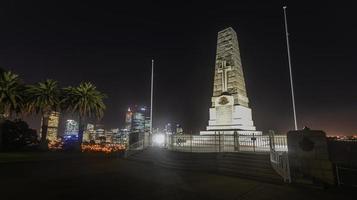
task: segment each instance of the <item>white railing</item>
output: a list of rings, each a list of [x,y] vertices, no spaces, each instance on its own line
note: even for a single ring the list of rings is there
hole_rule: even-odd
[[[270,137],[266,135],[234,135],[218,134],[216,135],[174,135],[168,136],[168,139],[166,141],[166,146],[169,150],[187,152],[236,152],[240,151],[261,152],[270,152]],[[279,151],[287,151],[287,147],[286,136],[275,136],[273,142],[274,148]]]
[[[125,157],[128,157],[134,154],[143,150],[151,145],[151,135],[148,133],[139,133],[139,140],[136,142],[130,145],[128,145],[125,151]]]
[[[275,136],[273,132],[268,135],[241,135],[237,134],[231,135],[222,134],[210,135],[174,135],[166,136],[164,142],[163,146],[172,151],[189,152],[231,152],[240,152],[244,151],[257,152],[265,152],[270,153],[270,160],[272,168],[283,178],[285,182],[291,182],[288,154],[287,143],[287,137],[280,135]],[[125,152],[125,157],[128,157],[140,151],[153,144],[151,141],[153,137],[145,136],[144,138],[135,143],[130,145]]]
[[[168,149],[173,151],[190,152],[240,152],[244,151],[253,152],[265,152],[270,153],[270,161],[273,169],[283,178],[285,182],[291,182],[290,172],[289,165],[287,143],[287,137],[283,135],[277,135],[276,137],[272,131],[269,135],[241,135],[237,134],[233,135],[228,135],[224,134],[220,135],[172,135],[166,141]]]
[[[144,149],[145,147],[145,140],[139,140],[139,141],[132,144],[127,147],[125,151],[125,157],[129,157],[134,154]]]
[[[342,166],[339,164],[335,164],[336,172],[337,185],[344,185],[348,186],[357,187],[357,181],[355,177],[357,177],[357,171],[356,167],[348,166]]]
[[[270,161],[273,168],[284,180],[286,182],[290,183],[291,181],[289,164],[288,157],[288,153],[284,151],[284,152],[272,150],[270,152]]]
[[[291,183],[291,179],[289,163],[287,148],[287,146],[285,151],[281,151],[281,145],[283,140],[286,145],[287,145],[287,140],[286,136],[275,136],[274,132],[270,132],[269,136],[270,140],[270,161],[273,168],[284,180],[286,182]],[[277,145],[276,141],[277,142],[279,143]]]

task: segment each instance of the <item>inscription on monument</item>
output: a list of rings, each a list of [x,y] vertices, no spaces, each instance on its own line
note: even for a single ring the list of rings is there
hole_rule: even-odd
[[[220,66],[217,71],[217,73],[220,73],[222,78],[222,93],[227,92],[228,84],[228,72],[232,70],[231,66],[227,66],[226,63],[226,61],[222,61],[221,65]]]
[[[220,106],[221,105],[224,105],[230,102],[228,100],[226,97],[221,97],[219,101]]]

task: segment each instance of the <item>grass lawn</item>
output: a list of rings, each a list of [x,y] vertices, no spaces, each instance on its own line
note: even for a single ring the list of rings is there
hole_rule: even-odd
[[[20,162],[32,161],[36,161],[40,160],[47,159],[51,158],[52,155],[57,154],[53,152],[11,152],[9,153],[0,153],[0,163]]]
[[[35,153],[28,153],[0,154],[0,160],[8,162],[0,162],[0,200],[31,199],[112,199],[183,199],[187,200],[194,199],[275,199],[303,200],[316,199],[352,199],[351,195],[353,191],[349,190],[333,189],[324,190],[320,189],[298,187],[290,185],[276,185],[233,177],[223,176],[214,174],[167,169],[151,164],[126,160],[117,157],[94,154],[46,153]]]
[[[120,157],[120,154],[113,154],[91,153],[69,152],[8,152],[6,153],[0,153],[0,164],[20,162],[31,162],[46,161],[63,160],[79,158],[80,159],[91,157]]]

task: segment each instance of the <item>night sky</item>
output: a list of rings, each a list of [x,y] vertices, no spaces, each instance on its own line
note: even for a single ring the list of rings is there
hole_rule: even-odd
[[[208,113],[212,91],[217,32],[230,26],[237,31],[246,84],[255,123],[259,131],[272,129],[284,132],[293,128],[288,66],[284,30],[283,9],[284,1],[235,1],[235,4],[218,1],[211,5],[194,3],[177,4],[170,1],[155,3],[125,5],[119,1],[115,4],[107,4],[102,1],[81,4],[57,2],[37,3],[27,1],[0,5],[0,67],[19,73],[24,81],[29,84],[49,78],[57,80],[63,86],[76,85],[83,81],[91,81],[109,97],[105,101],[107,108],[102,123],[108,128],[121,127],[124,122],[124,114],[129,104],[150,104],[150,81],[151,59],[155,58],[155,81],[154,126],[159,127],[168,122],[176,122],[181,124],[186,132],[196,133],[207,125]],[[329,134],[350,134],[357,133],[357,64],[356,57],[357,15],[352,6],[338,1],[315,4],[292,1],[288,3],[288,15],[297,112],[299,128],[306,126],[315,129],[323,129]],[[33,117],[28,120],[33,128],[38,128],[40,123],[39,118]]]

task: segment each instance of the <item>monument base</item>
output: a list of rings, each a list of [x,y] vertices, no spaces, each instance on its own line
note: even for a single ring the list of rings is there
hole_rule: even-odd
[[[232,135],[236,132],[241,135],[259,135],[263,134],[259,131],[256,131],[252,118],[252,113],[250,108],[240,105],[234,104],[234,99],[232,95],[228,94],[223,94],[217,97],[212,97],[212,101],[213,105],[209,110],[209,118],[208,125],[206,129],[208,131],[201,131],[200,134],[205,135],[219,134]]]
[[[241,130],[208,130],[206,131],[200,131],[200,135],[234,135],[235,133],[235,132],[239,135],[250,135],[260,136],[262,135],[262,131],[257,131]]]

